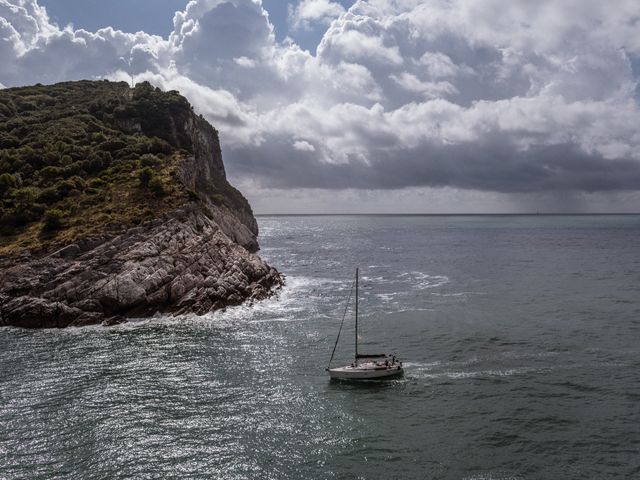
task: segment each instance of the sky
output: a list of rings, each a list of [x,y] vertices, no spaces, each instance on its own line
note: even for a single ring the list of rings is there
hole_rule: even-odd
[[[248,198],[257,213],[427,213],[640,212],[640,87],[640,5],[637,1],[553,0],[363,0],[351,1],[307,0],[0,0],[0,88],[87,78],[148,81],[161,88],[179,90],[220,132],[228,177]]]
[[[41,0],[37,2],[46,9],[52,21],[62,26],[70,25],[90,31],[94,31],[109,26],[125,32],[143,31],[152,34],[168,37],[173,29],[173,18],[176,11],[184,10],[189,0]],[[298,2],[289,2],[285,0],[264,0],[262,4],[269,15],[277,41],[282,41],[288,36],[294,39],[299,46],[314,52],[325,30],[324,28],[292,28],[293,24],[290,20],[289,7],[294,8]],[[355,0],[343,0],[335,3],[341,5],[345,9],[354,4]],[[328,2],[315,2],[322,5]]]

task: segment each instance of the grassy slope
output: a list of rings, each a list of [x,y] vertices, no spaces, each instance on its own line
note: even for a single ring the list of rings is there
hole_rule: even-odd
[[[187,101],[176,92],[161,92],[147,84],[140,84],[133,91],[124,83],[84,81],[4,90],[0,90],[0,255],[13,255],[35,250],[45,249],[90,235],[132,226],[188,201],[188,194],[177,179],[176,170],[182,158],[190,152],[189,139],[180,137],[170,120],[182,120],[192,110]],[[140,180],[143,169],[150,182],[146,184]],[[141,123],[142,131],[136,133],[134,126]]]

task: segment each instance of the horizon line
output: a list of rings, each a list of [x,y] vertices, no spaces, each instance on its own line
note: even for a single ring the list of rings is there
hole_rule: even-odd
[[[551,212],[519,213],[430,213],[403,213],[399,212],[397,213],[254,213],[255,217],[262,216],[639,216],[640,212],[606,212],[602,213],[594,212],[567,212],[555,213]]]

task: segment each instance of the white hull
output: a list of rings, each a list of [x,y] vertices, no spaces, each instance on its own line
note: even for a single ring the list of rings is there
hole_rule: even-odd
[[[356,366],[349,366],[334,368],[328,370],[329,375],[332,379],[351,380],[356,380],[379,379],[401,376],[405,373],[402,367],[398,365],[386,366],[381,366],[374,364],[363,364]]]

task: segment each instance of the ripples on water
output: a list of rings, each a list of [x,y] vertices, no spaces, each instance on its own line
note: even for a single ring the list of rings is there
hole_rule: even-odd
[[[54,331],[0,330],[0,478],[448,478],[463,479],[640,478],[640,246],[640,219],[633,217],[261,217],[263,256],[289,276],[280,297],[202,317],[161,318],[137,321],[108,329],[100,327]],[[362,349],[395,349],[406,361],[407,377],[392,382],[359,384],[328,383],[324,372],[356,265],[361,266]],[[350,360],[353,339],[350,323],[339,346],[339,362]]]

